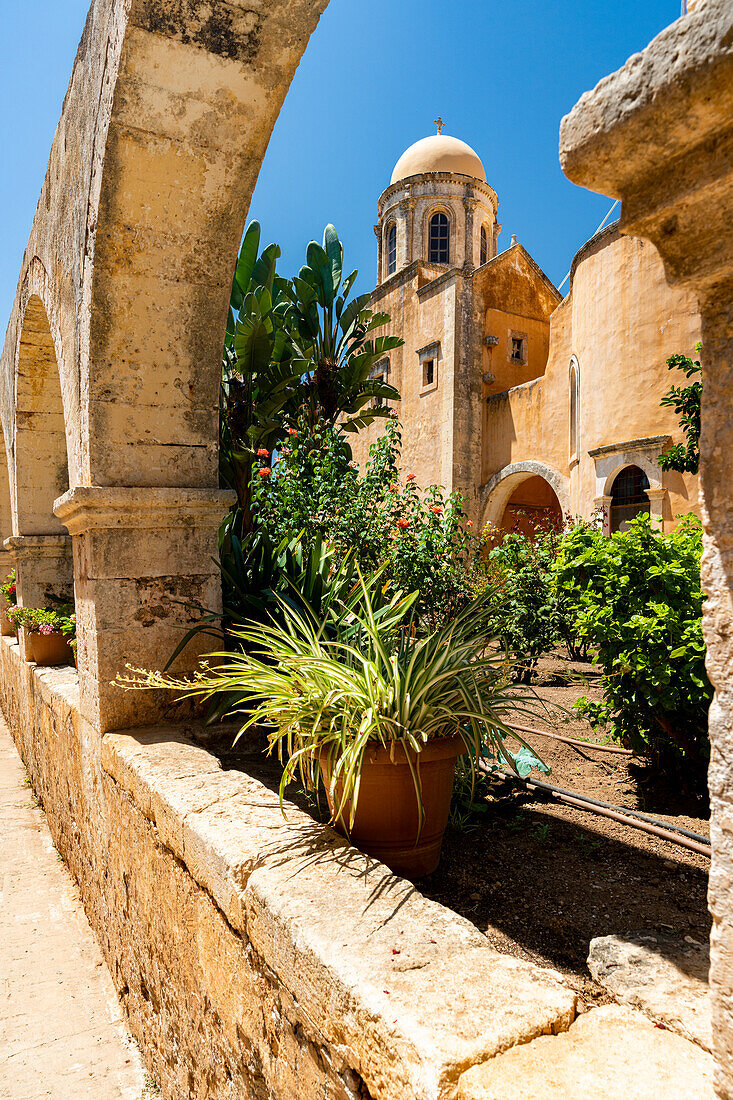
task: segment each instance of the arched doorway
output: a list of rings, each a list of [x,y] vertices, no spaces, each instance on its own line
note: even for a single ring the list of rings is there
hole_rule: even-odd
[[[552,528],[559,529],[562,524],[562,510],[556,493],[547,481],[539,474],[527,478],[515,488],[508,500],[499,526],[502,532],[518,532],[532,538],[538,530]]]
[[[66,530],[53,512],[53,502],[69,488],[68,464],[64,414],[59,371],[47,314],[39,297],[32,294],[25,309],[19,346],[16,381],[15,500],[17,517],[16,534],[27,536],[65,534]]]
[[[611,492],[609,527],[611,533],[626,530],[629,522],[640,514],[650,515],[649,480],[645,472],[639,466],[631,465],[621,470],[614,480]]]

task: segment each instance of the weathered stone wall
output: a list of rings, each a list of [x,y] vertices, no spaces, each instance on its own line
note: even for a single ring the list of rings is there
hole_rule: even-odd
[[[78,687],[73,669],[38,669],[23,662],[16,642],[2,638],[0,657],[2,704],[59,849],[79,884],[87,913],[98,936],[133,1031],[166,1098],[312,1100],[450,1100],[464,1070],[534,1036],[565,1031],[575,1015],[575,995],[550,972],[496,953],[472,924],[431,901],[288,803],[284,820],[276,793],[241,772],[223,772],[215,758],[186,738],[187,728],[164,726],[101,738],[79,712]]]

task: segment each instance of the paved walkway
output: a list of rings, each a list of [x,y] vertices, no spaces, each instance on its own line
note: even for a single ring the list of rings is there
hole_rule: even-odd
[[[73,881],[54,848],[43,812],[37,807],[22,764],[4,721],[0,718],[0,1098],[14,1100],[148,1100],[160,1094],[145,1073],[139,1052],[125,1030],[121,1010],[99,947],[87,921]]]

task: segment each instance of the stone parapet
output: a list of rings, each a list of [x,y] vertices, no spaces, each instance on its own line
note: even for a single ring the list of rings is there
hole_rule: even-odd
[[[185,736],[192,728],[165,726],[99,737],[80,711],[78,686],[72,671],[25,666],[14,641],[0,641],[0,691],[5,712],[58,847],[76,877],[133,1030],[165,1097],[172,1100],[198,1095],[211,1100],[263,1096],[278,1100],[453,1100],[459,1078],[470,1067],[540,1035],[564,1032],[575,1018],[576,996],[554,972],[497,953],[473,924],[428,898],[287,801],[282,814],[277,793],[243,772],[223,771],[216,759]]]

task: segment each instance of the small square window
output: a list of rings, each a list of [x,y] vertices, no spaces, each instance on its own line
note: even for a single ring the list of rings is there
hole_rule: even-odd
[[[423,362],[423,386],[429,386],[434,384],[434,359],[428,359]]]
[[[519,337],[512,337],[511,346],[511,358],[513,362],[524,363],[524,339]]]
[[[384,403],[384,398],[380,396],[375,396],[373,403],[375,407],[381,407]],[[382,384],[385,380],[384,374],[374,374],[374,380]]]

